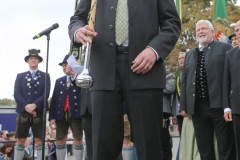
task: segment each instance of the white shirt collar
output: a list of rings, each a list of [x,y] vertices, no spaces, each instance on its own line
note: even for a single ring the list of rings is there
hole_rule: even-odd
[[[36,73],[38,70],[39,69],[35,70],[29,70],[31,74],[34,72]]]

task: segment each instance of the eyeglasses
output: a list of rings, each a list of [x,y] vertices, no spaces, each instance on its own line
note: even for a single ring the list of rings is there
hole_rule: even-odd
[[[202,29],[202,31],[206,31],[206,30],[211,28],[207,28],[203,27],[204,28],[200,28],[196,29],[196,32],[200,32]]]

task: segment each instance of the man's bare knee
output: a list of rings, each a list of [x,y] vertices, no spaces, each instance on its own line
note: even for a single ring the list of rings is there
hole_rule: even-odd
[[[21,146],[24,146],[26,141],[26,138],[18,138],[17,140],[17,144]]]
[[[78,146],[80,146],[82,143],[82,139],[78,139],[74,138],[74,144]]]
[[[57,141],[57,145],[65,145],[66,143],[66,137],[62,138],[58,138]]]
[[[123,143],[123,147],[127,147],[131,146],[130,136],[124,136]]]
[[[41,146],[42,144],[42,142],[41,138],[34,138],[35,142],[37,146]]]

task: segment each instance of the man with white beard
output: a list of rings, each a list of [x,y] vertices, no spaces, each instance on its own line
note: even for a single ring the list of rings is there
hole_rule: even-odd
[[[223,117],[224,112],[223,109],[222,93],[223,83],[224,60],[226,52],[233,47],[228,43],[213,41],[214,33],[214,29],[211,23],[207,20],[199,20],[196,24],[196,38],[199,43],[199,45],[188,52],[186,54],[184,66],[182,74],[180,109],[182,116],[192,115],[193,124],[194,126],[198,149],[202,160],[215,160],[214,143],[213,144],[214,132],[216,134],[219,156],[220,160],[234,160],[235,151],[234,144],[232,122],[226,123]]]

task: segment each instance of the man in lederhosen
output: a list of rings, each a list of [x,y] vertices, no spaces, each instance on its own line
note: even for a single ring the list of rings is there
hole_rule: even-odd
[[[42,135],[43,119],[43,115],[44,103],[48,103],[43,101],[45,95],[47,100],[50,90],[50,76],[43,72],[38,69],[38,64],[42,62],[43,58],[37,54],[40,53],[40,50],[32,49],[28,51],[29,55],[25,57],[25,62],[29,64],[29,71],[18,74],[15,82],[14,91],[14,97],[17,104],[16,108],[16,112],[18,112],[16,132],[17,143],[16,144],[14,154],[14,160],[19,160],[23,159],[25,150],[24,149],[24,145],[29,132],[31,126],[33,133],[37,147],[37,160],[42,160]],[[45,76],[47,76],[47,94],[44,93],[45,81]]]
[[[66,150],[66,143],[68,131],[69,127],[70,127],[73,133],[74,143],[75,144],[74,151],[75,159],[78,160],[82,160],[83,155],[82,134],[82,121],[80,107],[80,90],[71,83],[70,76],[66,75],[65,76],[58,78],[56,81],[53,93],[51,102],[49,116],[50,126],[53,130],[56,126],[57,136],[56,134],[57,142],[56,151],[58,160],[65,160]],[[68,56],[67,54],[62,62],[58,64],[63,67],[63,72],[66,74],[66,67],[67,63]]]

